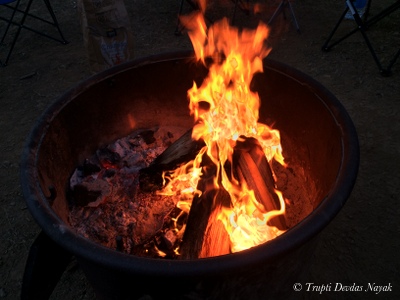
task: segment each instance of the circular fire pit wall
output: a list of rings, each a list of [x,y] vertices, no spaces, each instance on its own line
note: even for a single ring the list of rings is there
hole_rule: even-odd
[[[194,123],[188,109],[187,91],[195,80],[199,85],[208,71],[195,63],[191,53],[175,53],[137,60],[102,72],[77,85],[62,96],[44,113],[30,135],[22,157],[21,175],[23,191],[29,210],[46,235],[64,250],[76,257],[99,299],[122,299],[148,294],[155,298],[184,294],[203,283],[197,293],[212,295],[216,298],[232,295],[279,295],[290,292],[292,284],[307,270],[317,235],[335,216],[347,200],[356,179],[359,160],[359,151],[356,131],[350,118],[338,100],[320,84],[308,76],[286,65],[268,59],[264,60],[264,74],[256,74],[251,88],[258,92],[262,103],[260,110],[260,121],[280,130],[285,157],[289,162],[296,162],[303,171],[304,181],[313,183],[316,188],[312,196],[313,211],[301,222],[277,238],[265,244],[237,253],[211,258],[192,260],[173,260],[142,258],[122,253],[99,245],[76,234],[68,223],[69,206],[66,194],[68,181],[74,168],[101,146],[126,135],[136,128],[149,128],[155,126],[181,126],[190,129]]]

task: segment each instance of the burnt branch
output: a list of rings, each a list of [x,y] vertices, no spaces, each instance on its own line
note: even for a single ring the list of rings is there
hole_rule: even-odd
[[[162,176],[163,172],[176,170],[175,169],[179,166],[184,163],[194,160],[196,156],[204,145],[204,142],[200,140],[197,141],[192,139],[192,128],[173,143],[161,154],[146,168],[141,169],[139,177],[140,186],[143,191],[152,191],[161,189],[163,182]]]

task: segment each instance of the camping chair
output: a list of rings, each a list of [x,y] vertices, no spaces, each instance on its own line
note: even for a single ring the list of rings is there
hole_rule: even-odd
[[[46,20],[36,15],[31,14],[30,10],[33,0],[29,0],[24,9],[20,9],[20,4],[21,0],[0,0],[0,8],[11,10],[11,15],[7,17],[0,15],[0,20],[5,21],[7,25],[3,34],[0,32],[2,35],[0,42],[0,46],[3,46],[5,40],[8,33],[12,34],[10,30],[11,25],[17,26],[17,29],[13,37],[7,54],[3,63],[0,59],[0,66],[6,66],[13,50],[22,28],[23,29],[26,29],[35,33],[62,43],[63,45],[68,43],[65,39],[60,29],[58,22],[51,6],[49,0],[43,0],[51,17],[52,21]],[[25,25],[25,22],[27,17],[35,19],[56,27],[60,36],[60,38],[53,37],[43,32],[41,32]],[[18,22],[16,19],[17,13],[23,15]]]
[[[196,0],[181,0],[180,6],[178,14],[178,18],[176,27],[175,31],[175,35],[179,35],[181,34],[184,27],[181,23],[180,21],[180,17],[182,14],[184,3],[186,2],[190,5],[193,10],[199,10],[199,6]],[[231,23],[234,24],[237,8],[239,8],[245,12],[247,14],[249,13],[248,9],[249,5],[249,0],[232,0],[233,3],[234,1],[234,8],[233,13],[231,19]],[[245,2],[247,3],[242,3]]]
[[[358,31],[360,31],[373,58],[378,67],[380,72],[383,76],[387,76],[391,75],[391,69],[394,64],[400,55],[400,48],[397,52],[392,59],[388,64],[386,68],[383,67],[380,60],[377,55],[373,46],[366,32],[368,28],[390,14],[400,8],[400,0],[396,0],[394,3],[383,10],[381,12],[370,18],[368,18],[371,2],[373,0],[367,0],[367,7],[363,17],[360,16],[357,10],[353,4],[354,0],[346,0],[346,7],[339,20],[330,34],[328,38],[322,47],[322,51],[329,51],[333,47],[353,34]],[[356,23],[357,27],[340,38],[330,44],[331,41],[335,33],[344,19],[349,10],[353,16],[353,18]]]

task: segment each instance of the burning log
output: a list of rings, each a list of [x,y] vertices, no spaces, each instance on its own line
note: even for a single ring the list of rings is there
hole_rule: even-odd
[[[222,221],[218,219],[222,209],[225,207],[229,207],[231,203],[230,197],[227,191],[223,189],[219,189],[216,193],[214,200],[216,202],[213,206],[214,208],[211,213],[208,219],[208,223],[205,231],[205,235],[203,239],[203,245],[200,253],[198,257],[203,258],[216,256],[228,254],[230,253],[230,238],[228,234]]]
[[[181,247],[181,259],[192,259],[210,257],[228,254],[230,253],[230,238],[221,220],[217,220],[222,208],[231,206],[231,200],[227,191],[222,188],[217,190],[213,186],[213,178],[215,173],[212,167],[208,171],[208,175],[199,182],[198,189],[204,192],[199,196],[195,196],[191,206]]]
[[[237,142],[236,145],[233,156],[234,170],[241,182],[245,182],[249,189],[253,190],[256,198],[264,207],[266,211],[279,210],[280,208],[280,202],[275,190],[275,183],[270,166],[258,141],[253,138],[246,138]],[[287,229],[286,223],[283,215],[276,216],[269,221],[271,225],[275,226],[281,230]]]
[[[143,191],[152,191],[161,189],[163,182],[162,174],[166,171],[174,170],[183,163],[193,160],[205,143],[201,140],[192,140],[192,128],[183,135],[173,143],[147,167],[140,170],[140,186]]]
[[[199,182],[198,189],[204,192],[203,194],[194,198],[191,207],[181,247],[181,258],[186,259],[192,259],[209,257],[230,254],[230,238],[222,221],[217,218],[224,207],[229,208],[231,205],[231,200],[228,192],[221,187],[219,189],[211,188],[215,171],[207,164],[207,175]],[[240,183],[246,183],[249,189],[253,190],[257,201],[263,205],[266,212],[280,209],[280,202],[278,197],[274,190],[275,184],[270,166],[260,145],[256,139],[252,138],[246,138],[237,142],[234,152],[232,165],[234,174],[238,177]],[[281,230],[288,229],[284,217],[281,215],[271,219],[269,223]]]

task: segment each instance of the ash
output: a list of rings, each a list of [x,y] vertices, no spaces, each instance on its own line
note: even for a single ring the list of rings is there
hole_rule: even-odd
[[[69,220],[71,225],[80,235],[104,246],[123,252],[140,256],[155,257],[160,257],[159,249],[163,252],[162,256],[169,257],[175,257],[173,250],[180,241],[173,228],[172,218],[176,217],[182,212],[175,207],[178,198],[157,195],[155,192],[141,191],[139,183],[139,171],[146,167],[184,132],[182,128],[168,127],[136,130],[129,135],[99,149],[89,158],[76,168],[71,177],[68,194],[70,207]]]

